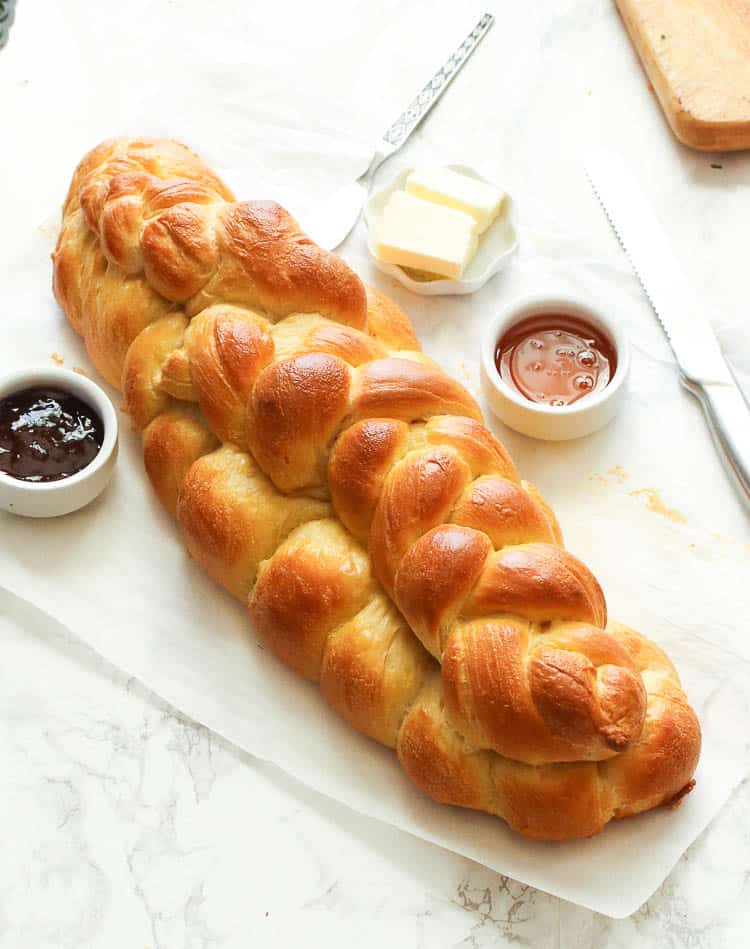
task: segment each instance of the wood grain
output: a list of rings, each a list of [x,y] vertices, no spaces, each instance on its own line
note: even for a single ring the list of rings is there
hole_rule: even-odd
[[[620,13],[673,131],[680,141],[694,149],[735,151],[750,148],[750,0],[615,0]]]

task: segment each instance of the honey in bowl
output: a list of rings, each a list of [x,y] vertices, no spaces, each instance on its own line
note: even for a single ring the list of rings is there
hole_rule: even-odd
[[[532,316],[512,326],[498,341],[495,352],[495,366],[504,382],[531,402],[556,408],[563,408],[605,388],[615,374],[617,358],[613,344],[605,334],[584,320],[567,314],[544,313]]]

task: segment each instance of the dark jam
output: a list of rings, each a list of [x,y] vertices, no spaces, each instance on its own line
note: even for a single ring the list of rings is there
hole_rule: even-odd
[[[103,444],[104,430],[101,418],[89,405],[70,393],[52,388],[38,387],[21,390],[0,400],[0,470],[17,479],[30,482],[49,482],[67,478],[86,467],[96,456]]]
[[[603,390],[608,384],[616,371],[616,352],[610,340],[601,332],[577,317],[551,313],[531,317],[513,326],[498,342],[495,354],[495,364],[502,379],[512,388],[532,402],[557,407],[568,406],[591,394]]]

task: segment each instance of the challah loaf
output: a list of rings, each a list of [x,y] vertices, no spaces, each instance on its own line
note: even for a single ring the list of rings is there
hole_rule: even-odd
[[[54,260],[54,293],[103,376],[122,390],[135,427],[143,432],[145,467],[160,500],[177,518],[187,549],[218,583],[247,605],[255,629],[288,666],[319,684],[326,701],[361,732],[394,749],[414,783],[438,801],[489,811],[529,838],[560,840],[594,834],[609,821],[677,800],[689,789],[700,748],[700,729],[667,656],[644,637],[607,619],[603,593],[588,568],[564,549],[555,516],[535,488],[520,479],[506,450],[484,426],[472,396],[421,352],[408,320],[396,305],[362,283],[343,261],[315,246],[281,207],[268,201],[236,203],[226,186],[189,149],[169,141],[118,139],[101,144],[84,158],[73,176]]]

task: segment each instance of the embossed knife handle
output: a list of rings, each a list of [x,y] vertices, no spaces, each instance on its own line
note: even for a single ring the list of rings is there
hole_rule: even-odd
[[[370,178],[379,165],[398,150],[435,105],[465,64],[494,23],[495,17],[486,12],[461,44],[414,98],[405,110],[384,134],[371,164],[367,171],[360,180]]]

